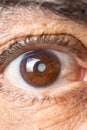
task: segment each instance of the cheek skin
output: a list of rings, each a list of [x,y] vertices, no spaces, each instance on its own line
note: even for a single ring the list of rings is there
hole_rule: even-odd
[[[85,123],[85,122],[87,119],[86,115],[87,111],[87,83],[85,82],[80,82],[70,85],[66,86],[60,90],[59,89],[59,93],[56,93],[55,95],[55,99],[48,94],[48,97],[44,99],[42,99],[36,98],[35,100],[31,100],[26,98],[25,99],[19,95],[18,97],[12,96],[14,95],[9,92],[10,91],[6,92],[2,90],[1,89],[0,96],[0,119],[0,129],[3,130],[7,129],[12,130],[12,129],[16,130],[25,130],[23,129],[29,130],[33,130],[31,129],[38,130],[38,129],[45,130],[55,130],[53,129],[61,130],[59,129],[68,130],[76,130],[84,127]],[[56,90],[57,92],[58,92],[58,90]]]

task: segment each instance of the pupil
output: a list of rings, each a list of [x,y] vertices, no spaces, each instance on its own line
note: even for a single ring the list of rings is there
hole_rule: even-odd
[[[46,50],[36,50],[38,51],[33,51],[25,54],[24,58],[22,60],[20,66],[20,72],[22,76],[22,77],[29,85],[33,85],[32,86],[37,88],[37,87],[41,88],[39,87],[46,87],[50,85],[54,82],[55,82],[58,77],[58,76],[60,72],[60,63],[57,57],[52,51]]]
[[[40,72],[44,72],[46,69],[46,65],[43,63],[39,63],[37,67],[37,70]]]

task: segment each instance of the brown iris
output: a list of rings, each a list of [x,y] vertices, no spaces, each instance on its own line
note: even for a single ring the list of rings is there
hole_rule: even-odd
[[[59,74],[60,70],[60,64],[58,59],[52,52],[47,50],[48,51],[42,50],[36,50],[38,51],[34,51],[27,53],[26,54],[22,60],[20,66],[20,71],[22,76],[27,83],[30,84],[35,87],[45,87],[52,84],[57,78]]]

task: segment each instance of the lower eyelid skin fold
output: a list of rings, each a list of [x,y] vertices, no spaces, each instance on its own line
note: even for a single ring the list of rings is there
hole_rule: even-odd
[[[50,90],[46,92],[44,91],[41,93],[37,93],[36,95],[32,95],[25,91],[26,92],[22,91],[24,92],[17,92],[12,90],[8,90],[10,89],[6,87],[8,86],[4,86],[1,82],[0,87],[0,92],[1,90],[0,96],[1,94],[5,101],[6,100],[11,101],[16,103],[17,101],[17,104],[15,104],[17,107],[21,105],[21,108],[23,104],[25,107],[25,108],[29,106],[29,104],[32,105],[37,104],[39,102],[41,105],[44,101],[46,103],[47,101],[49,105],[54,104],[60,104],[60,102],[62,106],[63,104],[63,103],[67,101],[71,102],[73,98],[73,102],[74,100],[77,104],[80,100],[80,103],[82,99],[84,105],[86,99],[87,99],[86,95],[87,93],[87,82],[77,82],[75,83],[74,83],[70,85],[68,85],[60,89],[59,88],[53,91],[52,89],[52,91]],[[12,101],[15,100],[14,101],[14,102]],[[19,104],[18,102],[19,100]],[[13,106],[14,108],[14,105]]]
[[[58,89],[53,92],[53,91],[42,94],[37,93],[39,94],[36,96],[30,96],[27,92],[24,94],[20,95],[18,91],[18,94],[7,90],[7,93],[0,93],[0,97],[2,94],[2,101],[6,103],[7,100],[8,104],[8,109],[11,109],[11,112],[13,112],[12,110],[18,111],[16,116],[22,112],[22,113],[25,112],[29,122],[29,115],[28,110],[31,114],[32,112],[31,116],[32,118],[32,114],[35,115],[35,118],[33,119],[37,120],[37,113],[39,113],[38,116],[40,115],[42,115],[38,118],[42,120],[44,116],[45,118],[48,112],[49,118],[50,120],[50,115],[54,120],[56,115],[57,121],[57,122],[61,123],[61,122],[65,124],[65,122],[69,123],[69,125],[71,124],[71,120],[74,119],[73,121],[73,125],[75,122],[75,124],[79,121],[84,121],[84,120],[86,117],[87,108],[86,110],[87,104],[87,82],[76,82],[78,83],[74,83],[71,85],[67,85],[67,86],[60,89]],[[43,113],[45,109],[46,111],[47,112],[42,114],[42,111]],[[22,116],[24,119],[25,115],[24,114],[24,117]],[[61,117],[61,116],[63,116],[62,120]],[[68,115],[67,113],[68,111]],[[53,113],[53,117],[52,115]],[[75,117],[76,115],[76,119]],[[32,119],[31,117],[30,119]],[[29,96],[26,96],[27,95]],[[19,122],[20,124],[20,121]]]

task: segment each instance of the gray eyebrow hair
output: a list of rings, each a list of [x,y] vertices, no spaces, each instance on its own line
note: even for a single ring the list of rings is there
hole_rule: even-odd
[[[36,3],[42,7],[46,8],[50,10],[56,14],[61,15],[77,22],[81,23],[82,24],[86,24],[87,26],[87,0],[0,0],[0,6],[4,7],[4,8],[8,7],[8,5],[12,4],[14,6],[16,5],[21,6],[19,5],[26,6],[27,8],[28,3],[32,3],[32,2]]]

